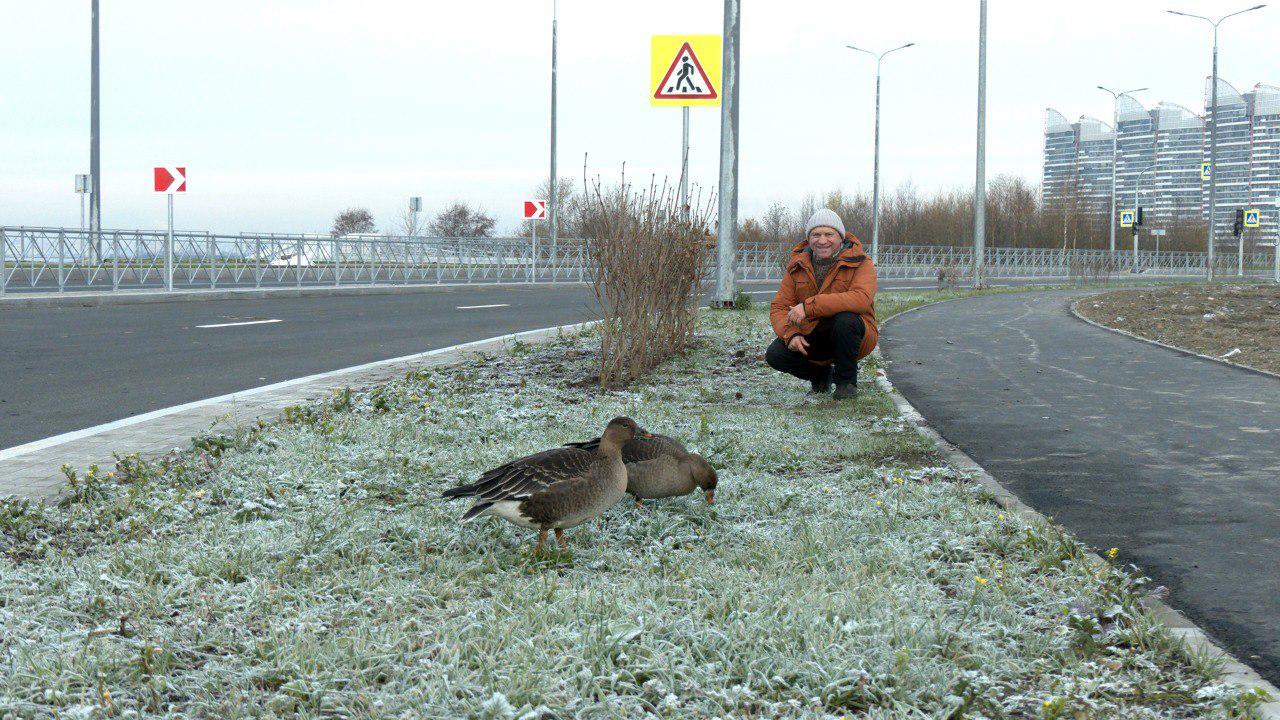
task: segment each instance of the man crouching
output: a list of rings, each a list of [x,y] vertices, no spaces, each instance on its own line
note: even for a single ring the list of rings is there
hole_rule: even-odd
[[[835,385],[835,400],[856,398],[857,361],[871,352],[877,343],[878,331],[874,315],[874,298],[877,288],[876,272],[872,260],[866,256],[860,243],[851,233],[846,233],[842,221],[834,211],[824,208],[816,211],[806,223],[806,239],[793,248],[778,291],[771,305],[770,318],[777,337],[766,351],[766,360],[772,368],[809,381],[813,393],[826,393]]]

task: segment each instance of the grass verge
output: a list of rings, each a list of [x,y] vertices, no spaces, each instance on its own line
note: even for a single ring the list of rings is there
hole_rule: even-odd
[[[61,507],[8,501],[0,509],[0,709],[15,716],[398,717],[979,717],[1235,717],[1257,700],[1214,681],[1212,664],[1183,656],[1178,643],[1137,605],[1142,582],[1113,565],[1096,567],[1070,535],[1003,514],[977,486],[941,464],[930,445],[898,416],[890,398],[865,382],[855,407],[807,397],[804,384],[772,374],[759,358],[770,334],[762,308],[704,314],[697,347],[629,390],[608,392],[582,387],[595,368],[589,333],[441,369],[289,411],[280,423],[195,439],[192,449],[153,463],[127,456],[112,471],[68,472],[71,490]],[[458,527],[462,507],[437,500],[440,490],[512,457],[594,434],[619,412],[685,440],[722,470],[716,506],[692,496],[635,508],[620,502],[599,521],[570,531],[571,553],[532,559],[530,534],[495,520]],[[968,291],[885,295],[883,314]]]

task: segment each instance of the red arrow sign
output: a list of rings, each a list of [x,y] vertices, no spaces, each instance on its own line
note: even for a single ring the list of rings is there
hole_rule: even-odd
[[[186,167],[174,167],[154,167],[154,191],[158,193],[186,193]]]
[[[523,207],[525,219],[545,219],[547,210],[546,207],[546,201],[542,200],[534,200],[532,201],[526,200]]]

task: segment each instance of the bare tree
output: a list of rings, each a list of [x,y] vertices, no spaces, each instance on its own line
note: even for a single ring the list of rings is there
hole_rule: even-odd
[[[575,189],[575,180],[568,176],[560,178],[557,184],[557,194],[559,201],[557,212],[557,236],[561,238],[579,238],[581,234],[583,203],[581,197]],[[539,237],[548,237],[550,233],[550,213],[545,220],[528,220],[522,221],[518,230],[520,236],[529,237],[536,222]],[[530,199],[550,200],[549,180],[542,180],[534,190]]]
[[[338,237],[350,234],[365,234],[377,232],[372,213],[366,208],[354,207],[341,212],[335,217],[331,231],[332,236]]]
[[[431,236],[451,238],[472,237],[491,237],[496,221],[479,208],[474,208],[461,201],[454,203],[439,214],[428,226]]]
[[[398,229],[404,236],[415,237],[422,235],[426,225],[423,221],[421,214],[406,208],[402,213],[398,219]]]

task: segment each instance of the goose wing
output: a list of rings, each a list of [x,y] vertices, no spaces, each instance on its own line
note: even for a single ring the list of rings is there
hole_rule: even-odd
[[[463,497],[474,497],[474,504],[464,516],[464,520],[474,517],[499,501],[523,501],[533,494],[546,489],[556,484],[584,476],[590,471],[594,453],[575,448],[555,448],[524,457],[487,471],[476,482],[455,487],[445,491],[442,496],[449,499]]]
[[[687,453],[686,448],[677,440],[669,436],[659,434],[655,434],[650,437],[638,436],[622,447],[622,460],[628,464],[661,458],[667,456],[681,457]],[[597,437],[590,440],[580,442],[570,443],[566,446],[594,452],[599,446],[601,438]]]

